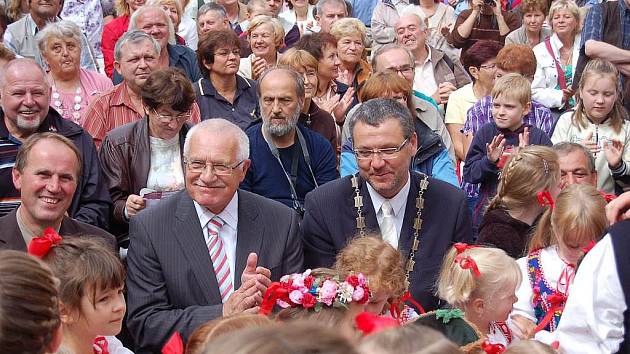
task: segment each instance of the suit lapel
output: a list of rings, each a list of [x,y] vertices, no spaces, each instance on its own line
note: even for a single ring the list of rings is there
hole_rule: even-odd
[[[23,251],[27,250],[25,241],[19,228],[16,215],[17,209],[15,209],[1,219],[4,221],[0,224],[0,249],[9,249]]]
[[[260,253],[262,242],[262,237],[265,233],[265,226],[263,221],[257,221],[259,211],[254,201],[250,201],[251,197],[246,193],[238,190],[238,219],[237,236],[236,255],[234,281],[235,279],[234,289],[238,289],[241,285],[241,275],[246,265],[247,257],[252,252],[258,254],[259,264],[262,256]]]
[[[205,241],[199,219],[192,200],[184,189],[179,196],[180,199],[175,212],[176,217],[172,230],[172,234],[176,239],[182,249],[191,268],[209,304],[216,303],[217,299],[221,300],[218,284],[211,259]]]
[[[360,177],[359,181],[361,188],[361,195],[363,198],[363,207],[362,212],[365,219],[366,227],[366,232],[375,231],[380,232],[380,227],[377,220],[376,215],[377,213],[374,207],[367,185],[368,183]],[[356,215],[356,208],[354,204],[354,198],[350,198],[351,208],[354,210]]]

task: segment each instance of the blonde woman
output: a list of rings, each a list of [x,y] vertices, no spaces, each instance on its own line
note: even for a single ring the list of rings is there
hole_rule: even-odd
[[[260,15],[253,18],[250,22],[247,32],[249,45],[252,52],[249,56],[240,59],[238,74],[244,78],[256,80],[265,69],[276,64],[280,55],[278,51],[284,46],[284,40],[285,32],[279,20],[266,15]]]
[[[340,62],[338,70],[339,74],[337,80],[357,90],[360,85],[367,79],[372,70],[371,66],[365,59],[365,47],[367,32],[365,25],[359,20],[355,18],[344,18],[335,22],[332,26],[330,32],[337,40],[337,51]]]
[[[549,11],[548,20],[552,27],[553,35],[534,47],[537,64],[532,87],[533,99],[547,107],[562,110],[568,109],[574,106],[573,92],[571,88],[579,55],[581,37],[580,32],[580,10],[573,0],[557,0],[552,5]]]

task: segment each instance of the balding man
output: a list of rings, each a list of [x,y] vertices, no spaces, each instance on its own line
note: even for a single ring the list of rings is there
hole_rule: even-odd
[[[186,190],[181,191],[131,219],[127,278],[128,300],[128,326],[137,344],[136,353],[158,352],[173,332],[178,331],[186,340],[199,325],[212,319],[237,313],[257,313],[264,292],[271,281],[277,281],[282,275],[302,271],[303,255],[300,240],[297,233],[298,219],[296,212],[278,202],[238,189],[250,166],[248,137],[238,126],[218,117],[196,124],[187,134],[184,149]]]
[[[102,179],[98,157],[91,137],[79,126],[68,120],[62,118],[57,111],[49,107],[51,89],[42,68],[33,59],[15,59],[5,66],[0,83],[0,103],[2,107],[0,126],[0,215],[4,215],[18,207],[21,203],[19,191],[13,186],[11,173],[19,150],[26,139],[35,133],[52,131],[68,138],[77,146],[82,158],[82,174],[78,177],[76,190],[67,211],[68,215],[81,221],[103,228],[108,226],[109,213],[111,201]]]

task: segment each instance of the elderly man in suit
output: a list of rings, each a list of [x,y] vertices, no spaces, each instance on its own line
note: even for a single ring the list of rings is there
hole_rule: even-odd
[[[178,331],[187,339],[197,326],[211,319],[242,312],[256,313],[267,285],[284,275],[302,270],[303,252],[298,233],[298,217],[294,211],[280,203],[237,189],[250,164],[248,138],[240,128],[224,119],[209,119],[193,127],[187,134],[184,147],[186,189],[143,211],[131,219],[127,277],[128,299],[128,326],[137,344],[136,353],[158,352],[173,332]]]
[[[359,168],[359,174],[330,182],[307,194],[305,202],[305,213],[301,228],[305,252],[305,266],[310,267],[331,266],[338,252],[354,237],[376,232],[407,257],[406,268],[411,294],[427,310],[436,308],[437,304],[433,289],[444,254],[454,242],[472,242],[471,222],[463,192],[452,185],[409,170],[418,144],[409,110],[398,102],[388,99],[373,99],[362,104],[354,113],[350,127]]]

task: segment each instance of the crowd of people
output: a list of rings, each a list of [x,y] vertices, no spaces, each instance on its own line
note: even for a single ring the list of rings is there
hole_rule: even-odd
[[[9,353],[112,354],[146,353],[187,354],[236,353],[372,354],[487,353],[630,353],[630,240],[630,0],[200,0],[3,0],[0,11],[0,351]]]

